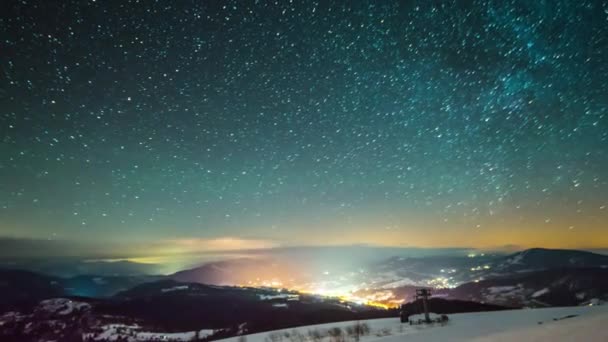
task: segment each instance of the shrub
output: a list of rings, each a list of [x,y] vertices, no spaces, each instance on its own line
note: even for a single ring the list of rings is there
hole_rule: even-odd
[[[337,327],[335,327],[328,330],[328,335],[330,336],[330,340],[334,342],[343,342],[345,341],[345,337],[341,328]]]
[[[270,333],[266,339],[270,341],[271,342],[279,342],[283,340],[283,338],[282,334],[275,332],[274,333]]]
[[[347,327],[346,330],[347,335],[351,338],[353,338],[358,341],[361,336],[364,336],[369,334],[370,333],[370,329],[368,324],[366,323],[361,323],[357,322],[356,324]]]
[[[314,330],[309,330],[308,333],[308,338],[314,342],[320,342],[325,336],[320,330],[316,329]]]
[[[384,328],[380,330],[376,333],[376,336],[380,337],[387,336],[392,334],[392,332],[391,328]]]

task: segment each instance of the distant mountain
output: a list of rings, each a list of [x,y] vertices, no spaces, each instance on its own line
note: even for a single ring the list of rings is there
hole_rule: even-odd
[[[86,260],[71,258],[46,258],[44,259],[2,260],[0,260],[0,269],[18,269],[60,277],[68,278],[83,275],[112,276],[128,276],[153,275],[158,273],[159,265],[130,262],[126,260],[113,261],[93,260]]]
[[[608,300],[608,268],[562,268],[531,272],[523,272],[464,284],[452,290],[443,290],[442,292],[452,298],[511,306],[559,306],[580,305],[595,300]]]
[[[0,270],[0,313],[16,308],[26,310],[44,299],[67,296],[98,298],[109,297],[119,292],[124,291],[140,284],[163,279],[163,276],[109,276],[85,275],[69,278],[63,278],[22,270]]]
[[[503,255],[489,254],[476,254],[474,258],[465,255],[459,256],[438,256],[409,258],[399,257],[393,257],[371,266],[365,276],[370,279],[364,279],[365,282],[373,281],[376,287],[390,289],[399,288],[405,286],[429,286],[433,287],[440,284],[433,284],[432,281],[438,278],[449,278],[451,284],[456,284],[475,280],[478,272],[474,272],[471,270],[484,270],[483,266],[491,267],[494,263],[501,262],[506,257]]]
[[[461,283],[458,287],[451,289],[447,288],[435,290],[435,294],[454,299],[496,304],[513,307],[530,306],[556,306],[579,305],[598,300],[602,301],[608,299],[608,256],[584,251],[534,248],[503,256],[493,256],[477,255],[470,257],[447,257],[418,259],[414,262],[399,262],[395,259],[390,260],[385,264],[393,266],[403,264],[403,268],[392,270],[393,275],[400,274],[407,280],[406,285],[395,280],[384,283],[399,285],[391,288],[396,297],[408,301],[414,299],[415,289],[420,286],[434,286],[437,279],[441,279],[451,285]],[[412,279],[417,280],[417,284],[411,285]],[[439,286],[446,284],[440,281]]]
[[[163,276],[150,276],[144,275],[122,276],[81,275],[73,277],[61,279],[61,283],[65,289],[65,292],[71,295],[76,296],[99,298],[112,296],[120,292],[125,291],[141,284],[160,280],[166,278]]]
[[[409,258],[393,257],[371,267],[368,272],[366,281],[373,281],[376,288],[398,289],[409,286],[428,286],[432,287],[441,286],[446,287],[479,280],[506,276],[519,273],[562,268],[608,268],[608,256],[584,251],[534,248],[508,255],[476,253],[466,256],[447,256],[416,258]]]
[[[182,296],[203,297],[232,296],[243,295],[252,296],[257,298],[257,294],[264,295],[272,295],[276,294],[278,290],[248,288],[229,286],[223,286],[209,285],[197,283],[189,283],[181,282],[170,279],[165,279],[156,281],[144,283],[113,295],[115,299],[135,300],[140,299],[146,299],[165,296],[166,297]]]
[[[208,263],[199,267],[178,272],[168,276],[171,279],[182,282],[193,282],[216,285],[261,285],[250,283],[258,279],[280,279],[289,274],[305,273],[303,272],[296,272],[283,261],[271,258],[241,258]]]
[[[28,271],[16,270],[0,270],[0,313],[9,310],[20,309],[27,310],[40,301],[47,298],[62,296],[66,294],[59,278],[42,275]]]
[[[534,248],[522,251],[508,256],[496,263],[492,270],[495,272],[508,273],[533,271],[560,268],[586,268],[601,267],[608,268],[608,255],[598,254],[584,251]]]

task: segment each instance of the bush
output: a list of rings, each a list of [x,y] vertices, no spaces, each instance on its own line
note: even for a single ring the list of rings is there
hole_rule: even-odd
[[[335,327],[328,330],[328,334],[330,337],[330,341],[337,342],[343,342],[345,341],[345,337],[341,328],[337,327]]]
[[[368,324],[366,323],[360,323],[358,322],[355,326],[355,330],[357,331],[360,336],[364,336],[369,335],[371,330]]]
[[[320,330],[316,329],[314,330],[309,330],[308,333],[308,339],[314,342],[320,342],[325,336]]]
[[[375,335],[379,337],[388,336],[392,334],[392,332],[391,328],[384,328],[380,330]]]
[[[305,342],[306,340],[306,336],[305,336],[297,330],[294,329],[291,333],[290,337],[289,338],[291,342]]]
[[[361,323],[357,322],[356,324],[347,327],[346,330],[347,335],[351,338],[353,338],[358,341],[361,336],[364,336],[369,334],[370,333],[370,329],[368,324],[366,323]]]
[[[281,333],[273,332],[275,333],[270,333],[266,339],[270,341],[271,342],[279,342],[283,340],[283,337]]]

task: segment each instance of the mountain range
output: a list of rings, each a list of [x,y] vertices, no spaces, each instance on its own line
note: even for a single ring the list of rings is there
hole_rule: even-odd
[[[397,315],[397,310],[385,310],[346,300],[276,288],[254,287],[240,284],[253,277],[272,277],[285,271],[285,265],[279,261],[271,263],[257,259],[236,259],[211,263],[165,276],[155,276],[139,274],[109,275],[80,275],[68,277],[51,276],[29,271],[0,269],[0,337],[9,336],[22,327],[22,322],[47,321],[40,314],[41,301],[57,298],[65,298],[60,307],[72,307],[77,302],[82,309],[61,317],[87,331],[91,331],[102,325],[132,323],[141,328],[165,331],[190,331],[209,330],[208,339],[309,324],[392,316]],[[508,255],[481,255],[410,258],[395,257],[373,265],[363,271],[350,273],[349,281],[361,281],[368,287],[358,291],[372,299],[374,295],[388,293],[407,302],[413,301],[416,288],[432,286],[434,297],[431,301],[431,309],[437,312],[451,312],[497,310],[508,308],[580,305],[598,305],[608,300],[608,256],[588,252],[567,250],[531,249]],[[421,306],[414,302],[405,307],[413,312]]]

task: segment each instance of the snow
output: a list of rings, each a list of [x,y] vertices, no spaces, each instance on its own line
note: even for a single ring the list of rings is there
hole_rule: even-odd
[[[271,295],[259,294],[258,296],[260,300],[266,300],[285,299],[298,299],[299,297],[299,295],[289,294],[281,294]]]
[[[520,252],[512,258],[508,260],[508,263],[513,264],[521,264],[525,255],[525,252]]]
[[[98,284],[99,285],[103,285],[107,284],[107,282],[104,278],[100,277],[96,277],[92,279],[94,283]]]
[[[591,298],[591,299],[581,304],[581,305],[590,306],[604,305],[605,304],[604,301],[598,298]]]
[[[519,285],[517,286],[500,286],[490,287],[485,291],[484,295],[486,301],[491,302],[498,303],[506,301],[513,298],[518,298],[522,301],[525,297],[525,290]]]
[[[608,341],[608,329],[603,329],[608,319],[608,314],[604,314],[583,318],[575,317],[559,322],[539,325],[532,327],[514,331],[503,332],[472,340],[476,342],[540,341]]]
[[[63,298],[55,298],[41,301],[39,305],[39,309],[47,312],[56,314],[61,315],[67,315],[72,313],[73,311],[78,310],[87,309],[91,306],[87,303],[74,301],[69,299]]]
[[[139,331],[143,328],[137,325],[112,324],[101,327],[101,333],[87,333],[82,336],[86,338],[90,338],[94,341],[126,341],[131,342],[155,340],[162,341],[169,341],[180,342],[193,341],[197,338],[203,338],[212,335],[214,331],[210,329],[204,329],[197,331],[182,332],[174,333],[155,332]]]
[[[449,322],[445,325],[438,324],[430,325],[417,325],[401,324],[399,318],[378,319],[363,321],[370,327],[370,334],[361,337],[359,341],[399,342],[405,340],[414,342],[419,341],[520,341],[599,341],[606,340],[607,332],[600,331],[608,320],[608,306],[588,306],[586,307],[575,307],[530,309],[458,314],[449,315]],[[274,340],[271,336],[290,334],[296,331],[303,335],[307,341],[312,339],[307,335],[312,331],[319,331],[324,338],[319,341],[324,342],[330,341],[327,333],[330,329],[338,327],[344,330],[355,325],[357,321],[349,321],[302,327],[248,335],[246,337],[247,342],[265,342]],[[238,342],[238,337],[222,340],[226,342]]]
[[[21,321],[23,317],[22,313],[10,311],[0,315],[0,327],[8,322],[19,321]]]
[[[549,293],[549,289],[548,288],[544,288],[535,292],[531,295],[532,298],[536,298],[548,293]]]
[[[191,332],[175,333],[165,333],[143,332],[137,333],[136,340],[141,341],[155,340],[164,341],[189,341],[194,340],[196,336],[196,332],[192,331]]]
[[[95,333],[89,333],[83,334],[83,338],[92,338],[93,341],[101,340],[106,341],[115,341],[121,338],[129,332],[136,330],[140,328],[138,325],[111,324],[110,324],[101,327],[102,332],[97,334]]]
[[[518,287],[516,286],[497,286],[493,287],[490,287],[487,289],[490,294],[496,294],[500,293],[509,292],[518,289]]]
[[[188,285],[179,285],[181,286],[176,286],[169,288],[161,289],[161,292],[164,293],[172,292],[177,291],[182,291],[190,289]]]

